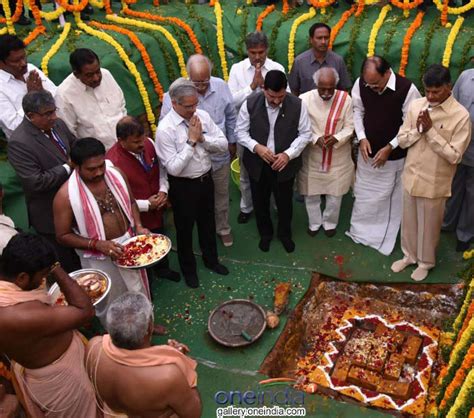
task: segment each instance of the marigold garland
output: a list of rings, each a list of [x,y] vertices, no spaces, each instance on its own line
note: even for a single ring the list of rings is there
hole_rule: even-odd
[[[43,56],[41,63],[41,67],[44,74],[48,77],[48,64],[50,60],[58,51],[62,45],[65,41],[68,35],[71,28],[71,23],[67,22],[65,25],[61,34],[55,43],[51,47],[47,53]]]
[[[29,0],[29,6],[34,18],[36,26],[42,30],[38,33],[42,33],[46,31],[46,29],[43,24],[41,18],[41,14],[39,9],[37,5],[36,4],[35,0]],[[37,34],[35,37],[36,38]]]
[[[473,394],[474,388],[474,368],[470,370],[470,371],[465,381],[462,386],[460,391],[452,407],[447,414],[447,418],[458,418],[464,415],[461,411],[464,407],[468,406],[470,409],[473,405],[467,405],[467,399]]]
[[[126,35],[132,42],[140,53],[144,64],[148,72],[149,76],[153,83],[155,91],[159,98],[160,102],[162,102],[164,91],[151,61],[151,59],[146,49],[141,40],[137,37],[135,33],[127,29],[114,25],[110,25],[99,23],[101,22],[93,21],[92,20],[91,25],[101,29],[109,30]]]
[[[23,41],[26,46],[27,46],[41,34],[45,32],[45,28],[43,27],[37,27],[32,31],[31,31],[28,35]]]
[[[2,28],[0,30],[0,35],[3,35],[8,33],[8,28],[6,27]]]
[[[375,53],[376,39],[379,31],[388,13],[391,9],[391,5],[387,4],[381,10],[378,17],[373,26],[369,37],[368,46],[368,51],[367,56],[370,57],[374,55]]]
[[[23,12],[23,1],[21,0],[16,2],[16,6],[14,14],[11,17],[11,22],[14,23],[18,21]],[[7,23],[7,19],[4,17],[0,17],[0,23]],[[9,7],[9,2],[8,5],[8,10],[11,16],[11,10]],[[4,5],[4,13],[6,17],[6,10]],[[2,4],[3,2],[3,0],[2,0]]]
[[[413,9],[417,7],[422,4],[424,0],[415,0],[412,2],[407,2],[407,3],[399,1],[400,0],[390,0],[390,1],[394,6],[403,10],[405,10],[404,11]]]
[[[467,375],[469,371],[474,365],[474,344],[471,345],[460,367],[457,371],[453,379],[447,387],[444,393],[444,396],[439,406],[439,411],[442,412],[448,405],[449,401],[453,401],[455,396],[459,393],[459,390]]]
[[[164,17],[145,12],[141,12],[129,9],[126,5],[123,10],[122,10],[124,14],[144,19],[162,22],[168,22],[173,24],[179,27],[184,30],[187,34],[194,47],[196,54],[202,54],[202,49],[197,37],[191,27],[180,19],[175,17]]]
[[[443,7],[441,13],[441,17],[440,15],[442,25],[445,26],[448,22],[448,12],[449,0],[443,0]]]
[[[302,15],[295,19],[291,27],[288,46],[288,72],[290,72],[294,62],[295,54],[295,41],[297,30],[299,25],[305,21],[313,18],[316,14],[316,9],[313,7],[311,7],[308,12]]]
[[[226,57],[225,52],[225,48],[223,31],[222,14],[222,9],[219,0],[215,0],[214,12],[216,19],[216,24],[217,28],[216,29],[217,43],[218,51],[221,62],[222,74],[225,81],[229,80],[228,79],[228,69]]]
[[[7,30],[9,34],[14,35],[15,31],[12,20],[11,11],[8,0],[2,0],[2,4],[3,10],[5,17]]]
[[[289,12],[290,8],[288,0],[283,0],[282,5],[282,13],[285,15]]]
[[[462,305],[460,311],[458,315],[454,321],[452,327],[452,332],[455,338],[458,335],[462,325],[466,317],[470,304],[473,299],[474,287],[474,278],[472,278],[468,288]]]
[[[405,71],[408,63],[408,59],[411,40],[413,36],[417,29],[421,26],[425,12],[423,11],[419,11],[416,17],[410,26],[405,35],[402,47],[401,58],[399,72],[400,75],[405,76]]]
[[[162,26],[146,22],[135,20],[137,19],[124,18],[113,15],[107,15],[105,19],[118,23],[137,27],[161,32],[172,46],[174,50],[177,57],[178,63],[180,68],[180,72],[182,77],[187,77],[186,67],[185,63],[184,56],[177,42],[171,33]]]
[[[474,257],[474,249],[470,250],[463,253],[463,258],[466,260],[470,259]],[[467,44],[469,45],[468,50],[470,49],[470,45],[471,47],[473,43],[474,45],[474,37],[472,37],[470,41]],[[464,65],[460,67],[464,69]],[[466,57],[468,56],[466,53]]]
[[[105,2],[102,0],[89,0],[90,5],[97,8],[102,9],[105,7]]]
[[[320,0],[322,1],[314,0],[310,0],[311,5],[316,9],[320,9],[321,10],[321,14],[325,14],[326,12],[326,8],[331,5],[336,1],[334,0]],[[361,0],[359,1],[363,1],[365,0]]]
[[[342,14],[341,17],[338,22],[334,26],[331,31],[329,46],[329,49],[332,49],[335,40],[338,34],[342,28],[346,23],[351,16],[351,15],[355,13],[357,6],[356,4],[353,4],[350,9],[349,9]]]
[[[56,0],[61,7],[66,10],[70,12],[80,12],[84,10],[88,3],[88,0],[80,0],[80,2],[79,3],[71,4],[68,3],[68,0]]]
[[[266,7],[264,11],[260,13],[257,19],[256,27],[256,31],[261,31],[262,29],[263,24],[263,20],[271,13],[275,10],[275,5],[273,4],[271,5]],[[6,0],[2,0],[4,1]]]
[[[452,49],[460,29],[464,21],[464,17],[459,16],[456,20],[449,33],[444,52],[443,54],[442,65],[448,68],[450,63],[452,53]]]
[[[357,5],[357,7],[355,15],[357,17],[361,15],[364,10],[365,4],[365,0],[358,0]]]
[[[155,116],[152,109],[148,93],[144,85],[142,78],[135,65],[130,59],[122,46],[111,36],[105,33],[92,28],[89,26],[83,23],[80,17],[80,13],[76,12],[74,14],[76,21],[78,27],[85,32],[109,44],[114,47],[120,57],[123,61],[130,72],[134,77],[145,108],[146,115],[154,136],[156,129],[155,120]]]
[[[474,8],[474,0],[469,0],[471,1],[467,4],[463,6],[459,7],[448,7],[448,11],[447,9],[448,14],[458,15],[461,14],[465,13]],[[443,3],[439,0],[433,0],[434,3],[440,12],[444,11],[443,10]]]
[[[464,332],[468,325],[474,314],[474,300],[472,300],[461,328],[456,339],[456,343],[458,343],[460,338]]]
[[[48,21],[52,21],[59,18],[65,11],[65,9],[61,6],[60,5],[57,9],[51,12],[45,12],[41,10],[40,12],[40,16],[44,19]]]

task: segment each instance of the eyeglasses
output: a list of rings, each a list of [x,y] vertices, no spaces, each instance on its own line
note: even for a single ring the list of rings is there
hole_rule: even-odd
[[[42,117],[46,117],[48,118],[52,116],[57,112],[58,108],[56,107],[53,109],[48,111],[42,112],[32,112],[35,113]]]
[[[210,79],[206,80],[200,81],[192,81],[195,86],[200,86],[209,85],[210,83]]]
[[[190,110],[197,107],[198,106],[198,102],[197,102],[193,104],[188,105],[184,105],[178,102],[177,103],[177,104],[187,110]]]

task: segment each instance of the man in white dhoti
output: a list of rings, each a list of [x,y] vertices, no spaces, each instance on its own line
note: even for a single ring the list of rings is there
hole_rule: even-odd
[[[394,73],[387,61],[378,55],[364,59],[361,77],[355,82],[352,92],[355,131],[360,144],[354,189],[355,200],[351,218],[350,230],[346,234],[358,243],[371,247],[388,256],[393,250],[401,223],[402,205],[402,195],[401,178],[406,152],[398,146],[397,134],[402,124],[410,103],[421,96],[411,80]]]
[[[101,322],[105,324],[105,316],[108,306],[119,296],[128,290],[141,292],[150,297],[150,291],[145,270],[130,270],[119,268],[112,262],[123,253],[122,243],[135,234],[146,234],[150,232],[141,225],[138,208],[124,176],[116,169],[105,164],[105,146],[95,138],[83,138],[75,143],[71,151],[71,159],[76,168],[69,179],[60,189],[55,197],[53,207],[57,241],[65,246],[74,248],[80,257],[83,268],[94,268],[106,272],[112,280],[107,306],[101,310],[96,312]]]
[[[352,103],[347,91],[335,90],[340,78],[337,72],[333,67],[324,67],[315,72],[313,78],[317,88],[301,95],[300,98],[306,106],[311,121],[312,137],[312,143],[305,148],[302,155],[303,165],[299,172],[297,182],[299,194],[304,195],[309,224],[307,233],[314,237],[322,226],[326,236],[331,237],[335,235],[338,222],[343,194],[347,193],[352,182],[354,171],[354,166],[351,156],[351,145],[350,140],[354,131]],[[321,195],[325,195],[326,202],[324,212],[321,213]]]

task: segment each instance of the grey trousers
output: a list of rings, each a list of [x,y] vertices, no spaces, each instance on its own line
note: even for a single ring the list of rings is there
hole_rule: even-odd
[[[446,209],[443,224],[443,229],[446,230],[456,231],[457,239],[464,242],[474,239],[474,167],[468,166],[463,164],[459,164],[452,185],[452,195],[446,203]]]

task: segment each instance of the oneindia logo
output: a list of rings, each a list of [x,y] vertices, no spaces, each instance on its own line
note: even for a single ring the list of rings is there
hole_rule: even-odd
[[[219,391],[215,393],[214,397],[215,403],[221,406],[226,405],[253,406],[269,406],[273,405],[280,406],[304,406],[304,392],[296,391],[293,389],[288,387],[283,390],[274,391],[270,390],[265,390],[255,391],[251,390],[243,392],[241,391]]]

